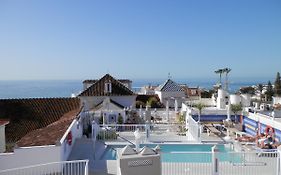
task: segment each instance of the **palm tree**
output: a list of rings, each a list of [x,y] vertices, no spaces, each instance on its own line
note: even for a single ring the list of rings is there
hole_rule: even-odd
[[[207,107],[202,103],[198,103],[193,106],[198,109],[198,123],[200,123],[201,116],[203,108]]]
[[[225,81],[225,90],[229,91],[228,90],[228,73],[232,70],[229,68],[224,68],[223,70],[223,74],[224,72],[226,74]]]
[[[231,111],[234,113],[235,117],[235,124],[237,121],[237,113],[240,111],[242,111],[242,105],[240,104],[231,104]]]
[[[223,69],[219,69],[214,72],[217,74],[219,74],[220,78],[219,82],[221,86],[222,82],[221,79],[223,71]]]

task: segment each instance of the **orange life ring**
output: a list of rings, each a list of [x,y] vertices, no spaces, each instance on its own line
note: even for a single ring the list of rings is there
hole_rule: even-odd
[[[268,135],[273,136],[275,132],[274,128],[270,127],[272,126],[267,126],[265,129],[265,134]]]
[[[72,143],[72,135],[71,130],[68,134],[66,140],[67,138],[67,142],[70,146]]]

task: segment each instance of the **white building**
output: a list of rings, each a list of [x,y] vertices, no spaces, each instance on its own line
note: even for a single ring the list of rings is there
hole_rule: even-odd
[[[125,113],[124,109],[133,108],[135,107],[135,104],[137,95],[133,93],[134,92],[118,80],[114,78],[111,75],[107,74],[86,89],[78,96],[85,107],[85,111],[89,111],[99,117],[104,117],[106,123],[116,123],[119,115],[123,116],[123,121],[127,120],[126,119]]]
[[[2,153],[6,151],[6,145],[5,130],[5,126],[10,122],[5,120],[0,120],[0,153]]]
[[[167,106],[171,107],[175,107],[177,104],[179,108],[180,107],[181,107],[182,102],[185,100],[186,96],[184,89],[179,85],[170,79],[169,79],[161,85],[155,89],[155,95],[156,93],[159,97],[161,102]]]
[[[145,86],[141,87],[139,94],[146,95],[154,95],[155,94],[155,90],[157,87],[158,86],[154,86],[148,85],[149,86]]]
[[[0,170],[27,166],[39,164],[43,164],[51,162],[58,162],[68,160],[68,158],[74,145],[77,138],[81,138],[83,133],[83,129],[81,125],[80,118],[80,110],[76,109],[69,112],[65,114],[58,120],[52,123],[47,126],[30,132],[19,140],[17,143],[17,147],[14,148],[13,152],[5,153],[0,154]]]

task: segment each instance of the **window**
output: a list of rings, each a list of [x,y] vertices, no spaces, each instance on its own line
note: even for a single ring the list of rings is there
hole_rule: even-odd
[[[104,88],[105,93],[111,93],[112,89],[112,87],[111,82],[107,82],[109,83],[105,83],[105,90]]]

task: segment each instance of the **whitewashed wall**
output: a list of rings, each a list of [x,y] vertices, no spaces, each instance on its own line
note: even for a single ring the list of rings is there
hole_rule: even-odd
[[[5,148],[6,144],[5,139],[5,125],[0,125],[0,153],[1,153],[5,152]]]
[[[4,153],[0,154],[0,170],[15,168],[20,167],[46,163],[53,162],[57,162],[61,160],[60,157],[60,146],[56,146],[52,145],[50,146],[46,146],[30,147],[18,148],[14,150],[14,153]]]
[[[86,111],[92,108],[103,101],[108,96],[94,96],[90,97],[80,97],[81,101],[84,103]],[[133,96],[110,96],[111,99],[116,102],[123,106],[128,107],[132,106],[135,107],[136,96],[135,95]]]
[[[80,120],[79,122],[75,119],[71,124],[65,134],[60,141],[61,145],[61,152],[60,150],[61,160],[63,161],[67,160],[72,150],[73,146],[75,143],[76,139],[81,138],[83,133],[83,130],[82,123]],[[69,132],[70,130],[72,134],[72,143],[70,146],[67,142],[67,135]]]
[[[281,104],[281,97],[273,97],[273,104],[279,104],[277,103]]]
[[[170,92],[155,91],[155,94],[157,94],[161,102],[165,105],[166,105],[167,98],[172,98],[170,97],[178,98],[178,104],[180,108],[181,106],[181,105],[184,100],[184,99],[181,98],[185,97],[185,92],[182,91]],[[174,107],[175,103],[175,100],[171,99],[169,99],[169,105],[170,107]]]
[[[273,118],[263,114],[257,113],[249,113],[248,117],[253,120],[258,121],[261,123],[263,123],[263,124],[271,126],[278,129],[279,130],[281,130],[281,125],[280,120],[279,118],[274,120],[273,119]]]

